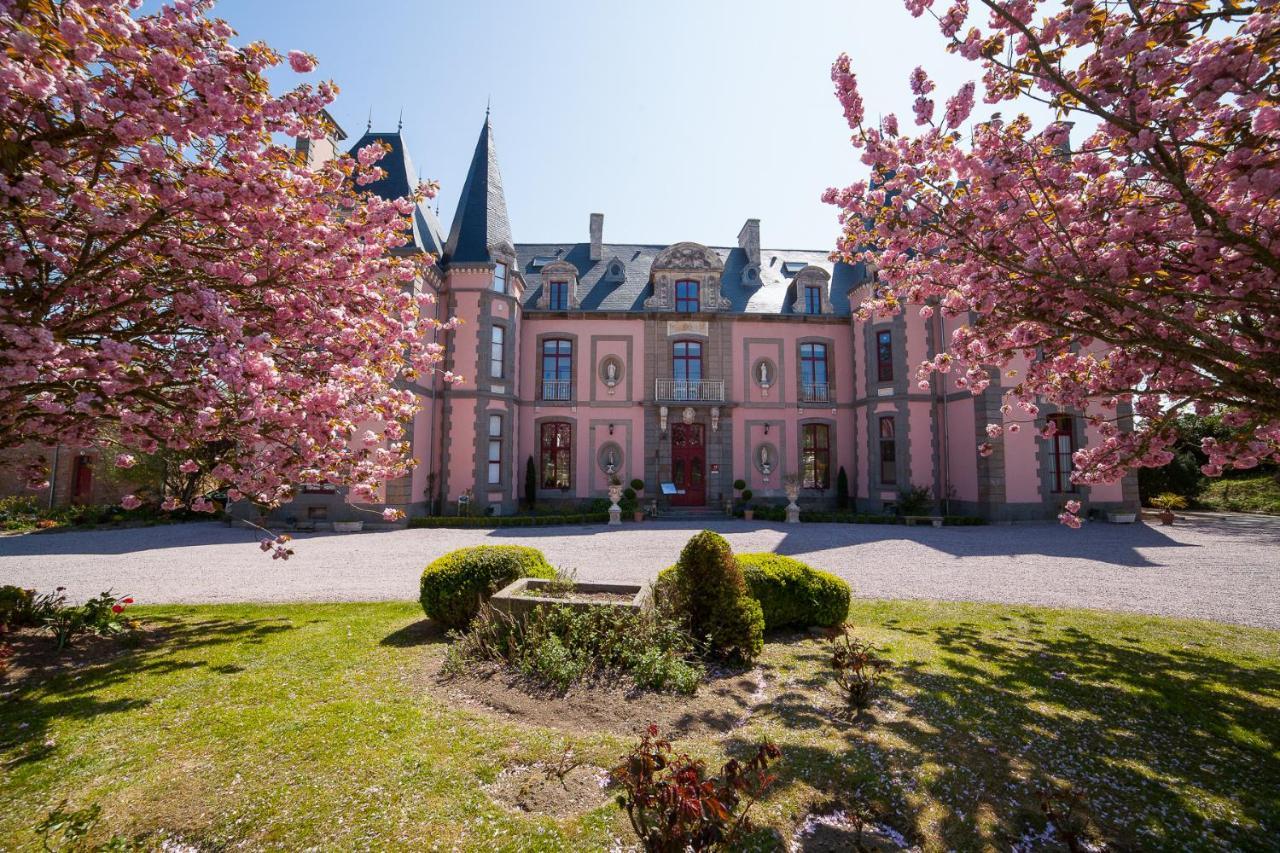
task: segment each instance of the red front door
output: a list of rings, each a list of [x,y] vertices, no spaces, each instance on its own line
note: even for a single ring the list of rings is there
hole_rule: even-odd
[[[75,504],[86,505],[91,502],[92,492],[92,465],[90,460],[83,456],[78,456],[75,460],[71,503]]]
[[[678,491],[671,499],[672,506],[702,506],[706,504],[705,451],[702,425],[677,423],[672,425],[671,435],[672,451],[673,481]]]

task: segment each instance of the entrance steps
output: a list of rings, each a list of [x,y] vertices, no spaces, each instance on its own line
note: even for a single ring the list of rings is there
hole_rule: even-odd
[[[729,516],[722,510],[706,507],[671,507],[661,511],[656,520],[663,521],[697,521],[728,520]]]

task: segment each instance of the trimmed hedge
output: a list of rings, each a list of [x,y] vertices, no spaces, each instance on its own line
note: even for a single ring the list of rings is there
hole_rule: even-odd
[[[522,516],[448,516],[410,517],[407,524],[408,528],[480,528],[503,527],[545,526],[576,524],[605,523],[609,520],[608,512],[565,515]]]
[[[496,592],[519,577],[553,578],[556,572],[539,550],[527,546],[507,545],[484,545],[459,549],[444,555],[434,561],[423,571],[420,588],[420,601],[427,616],[450,629],[464,629],[478,611],[480,605]]]
[[[800,522],[867,524],[905,524],[903,518],[894,515],[802,510],[800,514]],[[785,521],[786,517],[785,507],[759,506],[754,509],[754,519],[762,521]],[[943,516],[943,526],[975,526],[988,524],[984,518],[973,516]],[[736,517],[742,517],[742,509],[735,511]]]
[[[751,661],[763,648],[764,616],[759,602],[752,598],[727,541],[713,531],[705,530],[693,536],[685,546],[676,565],[661,573],[655,585],[655,597],[661,613],[678,620],[699,643],[705,643],[705,653],[712,657]]]
[[[735,559],[742,571],[751,596],[760,602],[764,615],[766,630],[775,630],[787,627],[836,626],[844,622],[848,614],[851,595],[850,587],[844,580],[829,573],[815,569],[801,561],[785,556],[766,552],[735,555]]]

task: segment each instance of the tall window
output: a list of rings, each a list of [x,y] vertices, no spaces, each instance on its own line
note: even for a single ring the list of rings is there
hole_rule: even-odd
[[[505,326],[493,325],[491,333],[491,377],[496,378],[502,378],[505,373]]]
[[[800,347],[801,381],[801,400],[808,402],[826,402],[828,398],[828,377],[827,346],[821,343],[802,343]]]
[[[893,358],[892,335],[889,330],[877,332],[876,339],[876,350],[878,381],[883,382],[892,382],[894,378]]]
[[[502,417],[498,415],[489,415],[488,464],[488,473],[487,482],[491,485],[501,484],[502,458]]]
[[[550,289],[549,294],[549,306],[550,310],[568,310],[569,305],[568,292],[568,281],[552,281],[549,285]]]
[[[1069,478],[1073,467],[1072,457],[1076,449],[1071,415],[1055,414],[1048,417],[1049,423],[1053,424],[1056,431],[1050,439],[1050,454],[1052,486],[1054,492],[1075,492],[1075,486]]]
[[[802,488],[828,489],[830,480],[829,439],[829,427],[825,424],[802,424],[801,460]]]
[[[676,341],[673,345],[673,374],[674,381],[673,395],[676,400],[698,400],[700,391],[699,383],[702,378],[702,343],[695,341]]]
[[[880,483],[889,485],[896,484],[897,480],[896,471],[896,453],[895,422],[892,416],[881,416],[879,420]]]
[[[552,401],[566,401],[570,399],[570,388],[572,376],[572,341],[565,339],[545,339],[542,348],[542,390],[541,399]]]
[[[685,280],[675,282],[675,311],[680,312],[695,313],[700,310],[700,295],[698,282]]]
[[[569,489],[571,481],[572,425],[566,422],[548,422],[542,424],[540,433],[541,485],[543,489]]]
[[[498,293],[507,294],[507,264],[499,262],[495,264],[493,280],[493,290]]]
[[[805,288],[805,311],[809,314],[821,314],[821,287],[808,284]]]

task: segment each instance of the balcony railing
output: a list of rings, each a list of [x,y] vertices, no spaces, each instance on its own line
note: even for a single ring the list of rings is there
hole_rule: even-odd
[[[724,402],[724,380],[692,380],[668,378],[656,378],[654,395],[655,400],[663,402]]]
[[[800,390],[800,398],[801,402],[810,403],[827,403],[831,402],[831,391],[829,383],[802,383]]]
[[[540,384],[539,397],[540,401],[569,401],[571,397],[571,380],[543,379]]]

